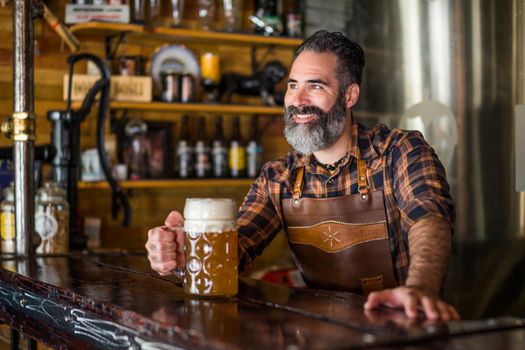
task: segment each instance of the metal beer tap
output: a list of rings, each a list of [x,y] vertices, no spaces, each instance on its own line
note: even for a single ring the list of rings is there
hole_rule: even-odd
[[[90,112],[96,97],[100,92],[101,97],[99,102],[97,122],[97,151],[103,172],[112,190],[112,209],[113,217],[116,217],[121,206],[124,210],[124,218],[123,223],[126,227],[131,221],[131,208],[127,198],[112,175],[108,159],[104,147],[104,124],[109,98],[110,77],[108,68],[100,58],[91,54],[83,53],[68,57],[69,71],[69,77],[68,98],[65,110],[52,110],[47,112],[47,117],[52,124],[51,145],[35,146],[35,158],[44,161],[50,161],[52,165],[53,181],[67,190],[67,199],[70,206],[70,248],[75,249],[85,248],[86,238],[78,234],[77,195],[78,170],[80,162],[80,124]],[[101,72],[101,78],[95,82],[86,95],[80,108],[76,110],[72,109],[71,96],[72,92],[73,68],[76,62],[87,60],[93,62]],[[0,148],[0,159],[12,159],[12,147]]]
[[[80,124],[90,112],[96,96],[100,93],[97,121],[97,150],[102,170],[112,190],[112,214],[115,219],[120,208],[124,209],[123,225],[128,226],[131,221],[131,208],[126,196],[111,173],[110,163],[104,148],[105,133],[104,128],[109,101],[110,74],[107,65],[97,56],[86,53],[70,55],[68,59],[69,69],[69,78],[66,110],[60,111],[48,111],[47,117],[52,123],[52,142],[57,154],[52,161],[53,169],[53,180],[66,188],[68,201],[70,205],[70,248],[84,248],[86,238],[77,234],[77,193],[78,171],[80,155]],[[95,82],[86,95],[79,110],[73,110],[71,101],[73,82],[73,68],[76,63],[83,60],[93,62],[101,74],[101,78]]]

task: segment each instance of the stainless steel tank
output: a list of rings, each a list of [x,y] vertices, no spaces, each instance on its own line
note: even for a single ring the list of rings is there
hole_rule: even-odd
[[[514,105],[525,101],[523,17],[524,7],[523,1],[457,0],[408,0],[380,1],[354,0],[345,4],[348,17],[346,34],[364,47],[367,58],[367,62],[360,100],[355,111],[359,119],[367,124],[382,122],[391,127],[401,127],[421,130],[438,154],[445,166],[457,207],[456,240],[481,240],[502,239],[524,235],[524,198],[515,190]]]

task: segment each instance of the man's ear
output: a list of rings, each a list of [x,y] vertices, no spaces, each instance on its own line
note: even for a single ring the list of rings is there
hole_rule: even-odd
[[[347,109],[352,107],[357,103],[359,96],[360,92],[360,88],[358,84],[354,83],[353,82],[347,89],[345,93],[345,104]]]

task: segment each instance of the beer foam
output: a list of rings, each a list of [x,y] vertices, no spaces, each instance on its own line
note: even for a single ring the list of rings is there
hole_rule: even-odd
[[[187,234],[198,233],[196,234],[207,233],[224,233],[234,231],[237,229],[236,224],[234,220],[202,220],[188,219],[184,221],[184,230]]]
[[[234,220],[237,212],[237,208],[234,200],[227,198],[187,198],[184,209],[184,216],[185,220]]]

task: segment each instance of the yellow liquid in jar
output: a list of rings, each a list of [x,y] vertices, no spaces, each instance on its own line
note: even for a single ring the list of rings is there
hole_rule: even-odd
[[[237,294],[238,290],[238,278],[237,261],[238,239],[236,230],[231,230],[220,232],[186,232],[185,241],[186,272],[184,289],[186,293],[202,296],[232,296]]]

